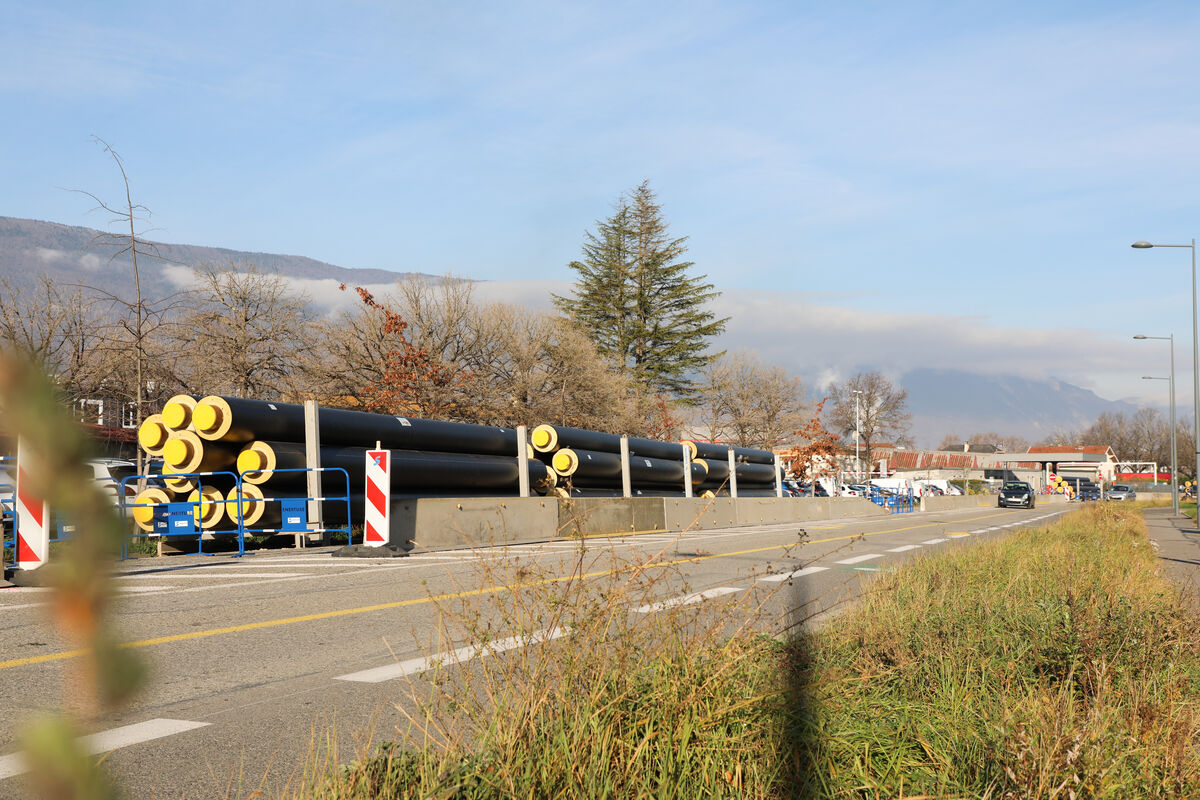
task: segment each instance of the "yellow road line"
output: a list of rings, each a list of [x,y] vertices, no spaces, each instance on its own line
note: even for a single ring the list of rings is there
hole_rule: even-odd
[[[943,523],[929,522],[922,524],[866,533],[853,534],[782,545],[776,545],[703,556],[697,556],[614,570],[603,570],[577,575],[571,575],[433,596],[285,618],[190,632],[121,643],[119,647],[125,649],[137,649],[159,645],[199,639],[372,612],[538,587],[567,581],[589,579],[648,569],[659,569],[677,565],[792,548],[798,545],[826,543],[938,526]],[[89,650],[73,650],[1,661],[0,670],[77,658],[87,654]]]

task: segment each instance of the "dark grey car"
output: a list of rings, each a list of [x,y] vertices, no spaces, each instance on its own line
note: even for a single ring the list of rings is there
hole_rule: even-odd
[[[1020,507],[1033,509],[1035,505],[1034,492],[1030,484],[1020,481],[1006,481],[998,493],[998,507]]]

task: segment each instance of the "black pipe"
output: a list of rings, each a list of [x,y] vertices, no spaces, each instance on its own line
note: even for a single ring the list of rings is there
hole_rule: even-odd
[[[620,454],[563,448],[555,453],[553,465],[556,472],[563,477],[570,476],[580,479],[621,480],[622,476]],[[663,485],[682,486],[684,482],[684,466],[682,461],[630,456],[629,463],[631,484],[639,485],[649,483]],[[693,462],[690,466],[693,483],[699,483],[706,478],[705,464]]]
[[[693,458],[699,458],[711,461],[716,460],[728,461],[728,456],[731,446],[727,445],[689,440],[684,442],[691,450],[694,445]],[[771,451],[753,448],[733,446],[735,462],[744,463],[774,464],[774,455]]]
[[[318,411],[318,428],[322,445],[361,447],[371,447],[377,440],[384,449],[501,455],[515,457],[517,452],[517,432],[511,428],[412,418],[321,407]],[[258,439],[296,442],[305,440],[304,407],[298,404],[280,403],[229,397],[207,396],[200,401],[192,415],[192,422],[198,434],[204,439],[246,442]]]
[[[621,487],[573,487],[568,490],[566,487],[559,487],[555,492],[565,499],[568,494],[572,498],[606,498],[623,499]],[[648,489],[633,489],[630,497],[675,497],[682,498],[682,490],[673,491],[666,489]]]
[[[519,460],[515,457],[454,453],[390,450],[392,491],[407,491],[413,487],[471,492],[482,490],[516,494],[519,487]],[[307,472],[273,472],[284,469],[304,469],[307,462],[304,445],[288,442],[254,442],[244,448],[238,459],[238,469],[246,474],[250,483],[270,485],[270,490],[306,486]],[[365,480],[365,448],[343,447],[321,447],[320,459],[321,467],[335,467],[347,470],[350,488],[361,490]],[[530,460],[528,468],[531,489],[543,493],[555,487],[556,477],[542,461]],[[322,475],[322,484],[327,490],[342,491],[347,483],[340,472],[326,470]]]
[[[620,435],[562,426],[538,425],[531,433],[530,438],[535,450],[542,452],[553,452],[566,448],[620,454]],[[683,461],[683,446],[679,443],[635,437],[628,437],[630,456],[638,456],[656,459]]]

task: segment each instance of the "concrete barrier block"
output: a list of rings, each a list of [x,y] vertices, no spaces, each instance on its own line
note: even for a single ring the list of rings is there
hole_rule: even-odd
[[[552,498],[423,498],[412,500],[394,500],[391,505],[390,543],[404,547],[415,546],[427,549],[446,549],[549,540],[555,538],[558,525],[558,503]]]
[[[557,500],[558,516],[558,535],[562,537],[573,537],[664,530],[666,526],[664,520],[663,505],[665,498],[576,498]]]
[[[729,498],[664,498],[664,522],[667,530],[702,530],[735,525],[737,517],[733,500]]]

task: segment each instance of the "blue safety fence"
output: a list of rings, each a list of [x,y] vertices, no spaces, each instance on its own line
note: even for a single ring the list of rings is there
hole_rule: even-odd
[[[172,500],[165,503],[140,503],[127,501],[125,497],[126,484],[144,479],[154,481],[157,487],[162,475],[138,475],[127,477],[120,482],[119,491],[121,515],[131,523],[130,539],[185,538],[195,536],[197,541],[197,555],[215,555],[203,552],[203,534],[219,533],[236,535],[239,557],[244,555],[246,530],[243,523],[242,503],[230,503],[226,500],[209,500],[204,497],[205,481],[211,487],[232,483],[240,499],[242,482],[240,475],[227,471],[170,474],[171,479],[190,479],[194,481],[198,500]],[[203,506],[214,504],[234,505],[230,518],[237,525],[205,530],[198,522]],[[145,532],[129,517],[136,508],[152,508],[152,531]],[[121,558],[128,558],[128,540],[123,544]]]
[[[235,535],[238,547],[237,557],[245,554],[246,535],[270,535],[282,533],[346,533],[348,543],[351,539],[351,501],[348,472],[344,469],[331,467],[316,469],[280,469],[273,473],[288,473],[329,472],[340,477],[345,491],[342,495],[294,496],[258,496],[244,488],[252,485],[245,481],[245,475],[224,471],[171,474],[169,478],[194,480],[196,500],[175,499],[158,503],[128,501],[124,497],[126,483],[149,479],[156,488],[163,488],[161,475],[131,476],[122,480],[120,486],[122,516],[130,521],[131,539],[197,538],[197,554],[212,555],[203,551],[203,535]],[[255,502],[278,505],[278,520],[267,526],[255,527],[246,523],[246,504]],[[332,516],[338,523],[344,520],[344,525],[324,525],[318,528],[312,528],[307,511],[309,501],[335,504]],[[203,506],[222,504],[226,510],[225,522],[206,528],[200,521],[203,516]],[[152,509],[152,531],[145,531],[130,518],[137,508]],[[233,486],[220,500],[204,498],[205,484],[209,486]],[[128,558],[127,542],[122,552],[122,558]]]
[[[312,469],[299,468],[273,470],[273,476],[288,473],[329,473],[336,478],[340,472],[341,483],[345,490],[343,495],[331,495],[322,490],[318,496],[263,496],[262,503],[278,503],[280,512],[277,527],[245,528],[247,533],[261,535],[271,535],[283,533],[346,533],[348,544],[352,544],[351,524],[352,518],[348,471],[342,468],[327,467]],[[344,526],[324,524],[316,528],[310,527],[311,521],[308,516],[308,508],[310,501],[322,502],[322,518],[345,519]],[[244,480],[246,475],[257,471],[244,471],[240,477]],[[344,515],[341,513],[344,503]]]
[[[910,490],[895,492],[883,491],[873,485],[869,496],[871,501],[893,513],[909,513],[915,511],[914,493]]]
[[[15,540],[16,518],[16,459],[12,457],[0,456],[0,530],[2,530],[3,546],[0,552],[0,574],[10,566],[15,566],[16,558],[16,544]]]

